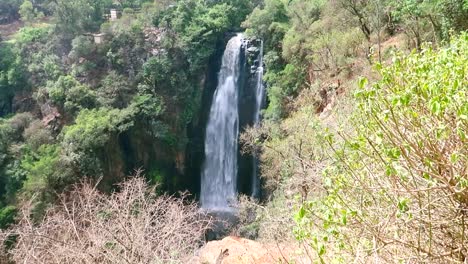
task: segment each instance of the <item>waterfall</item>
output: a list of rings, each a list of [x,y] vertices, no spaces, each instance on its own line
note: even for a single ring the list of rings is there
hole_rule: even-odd
[[[262,109],[264,105],[265,95],[265,91],[263,79],[264,70],[263,65],[263,41],[261,41],[258,66],[257,68],[256,75],[257,80],[255,89],[256,95],[256,107],[254,115],[254,120],[256,126],[260,123],[260,117],[261,109]]]
[[[238,101],[238,93],[239,79],[241,72],[240,59],[242,43],[242,34],[238,35],[230,39],[224,52],[222,59],[222,63],[218,78],[218,85],[214,94],[205,135],[205,161],[202,169],[201,182],[201,191],[200,198],[202,208],[215,211],[227,211],[231,210],[230,203],[235,201],[237,193],[237,166],[238,144],[239,124]]]
[[[264,72],[263,61],[263,41],[261,41],[260,52],[258,56],[258,66],[256,72],[256,88],[255,86],[256,103],[254,115],[254,126],[259,126],[261,119],[261,111],[264,106],[265,96],[265,89],[263,79]],[[254,153],[254,159],[252,179],[252,196],[258,198],[259,198],[260,194],[260,183],[259,174],[258,157],[257,153]]]

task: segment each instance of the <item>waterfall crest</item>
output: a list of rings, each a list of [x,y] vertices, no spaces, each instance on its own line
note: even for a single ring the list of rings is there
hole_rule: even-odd
[[[205,160],[202,170],[200,199],[202,208],[215,211],[227,211],[231,210],[230,203],[235,201],[237,193],[237,166],[238,144],[239,125],[238,102],[238,93],[239,79],[241,72],[240,59],[242,43],[242,35],[239,34],[230,39],[224,52],[222,59],[222,63],[218,78],[218,85],[214,94],[205,135]]]

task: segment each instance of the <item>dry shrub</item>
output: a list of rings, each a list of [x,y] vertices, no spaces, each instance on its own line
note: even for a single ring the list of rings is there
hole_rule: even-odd
[[[316,113],[314,105],[309,105],[294,113],[280,124],[273,123],[267,120],[263,122],[262,127],[248,128],[241,136],[241,141],[243,145],[243,151],[261,153],[261,175],[264,181],[265,195],[268,201],[266,204],[257,204],[250,200],[240,199],[240,213],[255,208],[259,239],[267,242],[288,243],[295,239],[292,231],[295,226],[294,215],[301,203],[311,196],[317,196],[325,190],[321,184],[320,174],[327,161],[327,154],[323,147],[321,135],[317,133],[321,128],[319,122],[315,117]]]
[[[88,183],[81,184],[68,194],[62,196],[60,205],[46,212],[44,219],[39,223],[35,223],[30,219],[31,207],[28,203],[21,210],[20,222],[9,231],[17,236],[17,241],[14,248],[10,250],[11,258],[18,263],[163,263],[182,263],[201,245],[204,234],[210,224],[210,220],[200,213],[195,203],[189,203],[183,198],[177,198],[165,195],[161,196],[156,196],[153,188],[149,187],[141,177],[134,177],[120,185],[120,191],[109,196],[101,193],[93,186]]]
[[[294,239],[293,235],[291,231],[294,227],[294,223],[292,217],[295,208],[290,204],[289,206],[285,206],[286,201],[284,197],[275,197],[275,199],[268,203],[264,204],[260,203],[256,200],[246,196],[241,196],[237,204],[237,213],[238,221],[232,232],[233,235],[255,240],[266,242],[287,243]]]
[[[1,246],[4,245],[6,243],[9,236],[8,232],[4,231],[5,230],[0,230],[0,263],[8,263],[8,257],[5,246]]]
[[[19,113],[15,115],[10,119],[9,118],[9,123],[12,128],[16,132],[22,133],[29,125],[32,122],[33,118],[32,114],[31,114],[27,112],[22,112],[24,113]]]
[[[30,123],[28,127],[24,130],[23,135],[24,138],[34,150],[37,150],[40,146],[51,143],[53,139],[51,132],[49,131],[41,120],[35,120]]]

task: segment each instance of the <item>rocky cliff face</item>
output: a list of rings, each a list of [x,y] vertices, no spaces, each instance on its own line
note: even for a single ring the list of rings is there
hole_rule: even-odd
[[[260,57],[260,50],[261,41],[258,39],[248,39],[244,39],[243,48],[244,59],[243,64],[243,73],[241,81],[242,83],[239,93],[239,111],[240,133],[244,132],[245,128],[254,125],[255,121],[254,113],[256,112],[256,100],[257,72],[257,67],[262,67]],[[239,150],[238,162],[239,160],[238,167],[239,174],[238,181],[238,191],[243,194],[250,195],[252,194],[252,181],[255,160],[253,156],[249,154],[243,154]]]

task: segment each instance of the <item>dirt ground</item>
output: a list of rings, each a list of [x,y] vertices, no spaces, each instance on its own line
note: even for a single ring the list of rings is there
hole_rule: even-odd
[[[7,40],[19,30],[19,29],[25,24],[21,21],[18,20],[14,22],[9,24],[0,24],[0,34],[3,39],[7,39]]]

